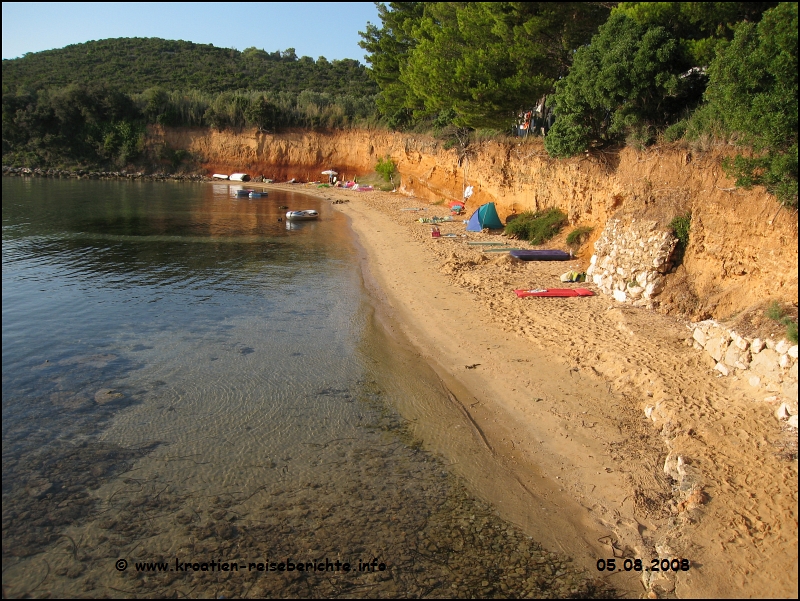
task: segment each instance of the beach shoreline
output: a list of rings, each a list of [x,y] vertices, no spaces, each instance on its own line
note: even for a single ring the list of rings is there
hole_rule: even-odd
[[[549,549],[569,555],[579,566],[603,576],[621,593],[678,596],[792,596],[797,594],[797,461],[774,451],[791,438],[769,414],[772,410],[735,383],[719,381],[704,356],[685,344],[689,332],[679,320],[620,305],[605,296],[563,299],[515,299],[513,287],[556,287],[559,272],[586,268],[580,262],[521,264],[504,255],[485,255],[465,245],[461,220],[440,226],[442,233],[456,232],[458,237],[431,239],[428,226],[415,222],[418,216],[444,215],[448,209],[396,194],[276,184],[270,185],[332,201],[348,217],[364,256],[365,282],[378,301],[387,331],[396,330],[439,376],[449,398],[471,425],[473,440],[491,457],[497,472],[482,478],[485,464],[459,465],[453,469],[507,518]],[[598,573],[597,559],[640,560],[689,559],[693,567],[685,571]],[[680,487],[663,469],[679,453],[689,466]],[[432,427],[418,434],[447,455],[447,435]],[[644,415],[643,407],[650,402],[670,416],[658,424]],[[470,233],[470,239],[503,239],[498,236]]]

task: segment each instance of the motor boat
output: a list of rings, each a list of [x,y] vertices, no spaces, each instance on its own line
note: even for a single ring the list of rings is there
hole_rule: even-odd
[[[304,210],[300,211],[287,211],[286,216],[287,221],[305,221],[316,220],[320,214],[315,210]]]

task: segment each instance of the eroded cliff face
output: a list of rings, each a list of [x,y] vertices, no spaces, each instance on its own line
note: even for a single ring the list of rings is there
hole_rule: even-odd
[[[782,208],[762,189],[738,190],[721,169],[720,158],[735,151],[730,147],[715,148],[699,154],[680,147],[650,149],[643,151],[627,148],[563,160],[549,159],[540,140],[509,143],[484,142],[462,150],[444,149],[441,142],[429,137],[380,131],[296,132],[269,134],[251,130],[219,132],[203,128],[151,129],[150,142],[189,151],[208,174],[242,171],[284,181],[293,177],[300,181],[318,180],[323,169],[334,168],[346,179],[373,171],[378,159],[389,156],[396,164],[401,177],[400,192],[429,201],[461,199],[466,184],[475,187],[467,210],[489,201],[495,202],[500,216],[557,206],[568,215],[571,225],[594,225],[594,235],[582,253],[587,265],[593,243],[611,216],[626,221],[645,218],[666,226],[673,217],[692,212],[690,240],[682,265],[669,275],[661,297],[662,307],[696,318],[725,318],[770,299],[796,303],[798,294],[798,213]]]

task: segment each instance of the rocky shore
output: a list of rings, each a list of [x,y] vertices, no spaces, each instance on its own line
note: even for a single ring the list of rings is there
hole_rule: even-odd
[[[179,174],[157,173],[148,174],[141,172],[115,171],[100,171],[79,169],[75,170],[59,169],[49,169],[2,166],[2,176],[43,177],[85,179],[117,179],[163,181],[188,181],[192,182],[205,181],[211,181],[208,176],[197,174]]]

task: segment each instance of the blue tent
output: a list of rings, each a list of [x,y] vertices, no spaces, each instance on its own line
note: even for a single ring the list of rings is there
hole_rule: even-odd
[[[496,229],[501,229],[503,226],[496,211],[494,203],[490,202],[481,206],[473,213],[468,222],[466,229],[467,231],[480,232],[483,228]]]

